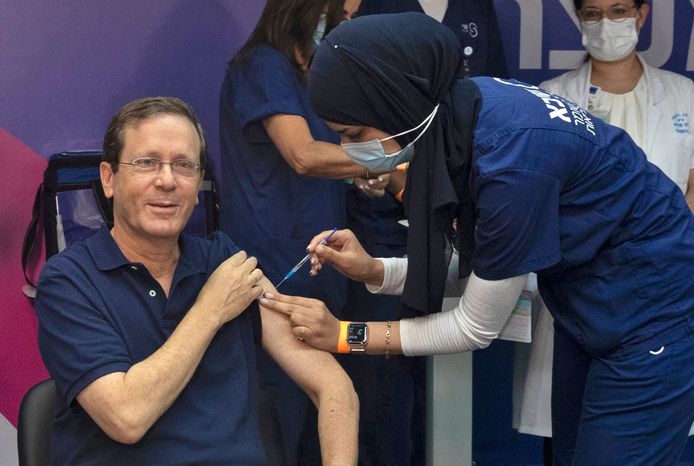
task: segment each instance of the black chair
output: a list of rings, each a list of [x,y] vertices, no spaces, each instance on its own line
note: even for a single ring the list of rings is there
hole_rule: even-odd
[[[20,405],[17,429],[17,438],[19,466],[45,466],[50,465],[50,440],[55,407],[57,400],[56,388],[53,379],[48,379],[33,386],[25,395]]]
[[[57,403],[57,395],[54,380],[48,379],[33,386],[25,395],[20,406],[17,430],[17,439],[19,466],[50,466],[50,440],[55,407]],[[286,466],[283,443],[274,401],[267,389],[259,388],[259,419],[261,439],[266,452],[268,466]]]

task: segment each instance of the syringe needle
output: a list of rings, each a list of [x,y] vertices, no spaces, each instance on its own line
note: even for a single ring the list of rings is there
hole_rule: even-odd
[[[303,265],[310,258],[310,254],[307,254],[298,264],[293,267],[277,285],[275,288],[277,289],[282,283],[293,276]]]

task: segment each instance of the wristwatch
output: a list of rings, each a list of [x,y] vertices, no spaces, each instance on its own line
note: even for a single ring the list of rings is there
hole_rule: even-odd
[[[350,322],[347,327],[347,337],[346,337],[349,348],[349,352],[365,352],[365,346],[368,340],[368,325],[364,322]]]

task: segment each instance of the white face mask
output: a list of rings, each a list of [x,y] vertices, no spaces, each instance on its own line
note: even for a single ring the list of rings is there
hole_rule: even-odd
[[[591,56],[599,60],[608,62],[620,60],[628,55],[635,49],[638,39],[638,34],[636,28],[636,18],[628,18],[618,21],[614,21],[607,18],[604,18],[596,22],[581,22],[582,36],[582,43]]]

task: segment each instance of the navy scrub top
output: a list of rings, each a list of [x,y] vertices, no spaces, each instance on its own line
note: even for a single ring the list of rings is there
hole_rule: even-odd
[[[460,71],[465,76],[478,76],[482,75],[504,77],[508,75],[503,47],[494,6],[492,1],[486,0],[469,0],[463,1],[449,0],[447,10],[441,22],[455,33],[464,52],[464,61]],[[363,0],[358,15],[399,13],[411,11],[425,13],[418,0]],[[408,34],[407,30],[402,34]]]
[[[253,49],[244,60],[229,67],[221,90],[220,105],[221,165],[222,169],[220,227],[242,248],[258,258],[266,275],[275,286],[306,253],[306,247],[314,236],[324,230],[344,227],[345,216],[344,181],[298,175],[287,163],[269,137],[263,125],[264,119],[276,114],[298,115],[305,119],[315,140],[339,144],[339,137],[312,110],[304,83],[300,81],[294,69],[282,54],[268,46],[260,46]],[[340,309],[346,290],[346,279],[328,266],[315,279],[308,275],[307,265],[281,286],[280,292],[323,299],[331,309]]]
[[[497,280],[537,270],[540,292],[559,325],[569,332],[590,353],[600,355],[626,344],[636,343],[694,317],[694,219],[679,188],[654,165],[646,161],[645,155],[623,130],[604,123],[573,103],[529,85],[492,78],[472,78],[481,90],[482,105],[474,135],[471,186],[478,216],[475,238],[474,271],[482,279]]]

